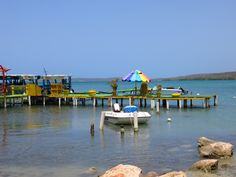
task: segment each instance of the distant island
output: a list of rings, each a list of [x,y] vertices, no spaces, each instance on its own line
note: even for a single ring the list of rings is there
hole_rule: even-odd
[[[236,71],[232,71],[234,72],[230,72],[212,73],[207,73],[195,74],[183,76],[172,77],[166,78],[154,78],[152,79],[153,81],[158,80],[236,80]],[[106,81],[108,82],[115,79],[121,80],[121,77],[111,77],[109,78],[72,78],[72,81],[75,82],[84,82],[101,81]]]
[[[173,77],[167,78],[163,78],[160,80],[236,80],[236,72],[223,72],[219,73],[209,73],[195,74],[183,76]]]

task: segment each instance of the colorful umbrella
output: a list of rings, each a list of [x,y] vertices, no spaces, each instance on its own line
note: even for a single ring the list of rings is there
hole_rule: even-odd
[[[126,76],[122,78],[122,81],[135,82],[151,82],[151,79],[146,76],[142,71],[138,70],[134,70]]]
[[[137,92],[137,87],[136,83],[139,82],[151,82],[151,79],[146,76],[142,71],[138,70],[134,70],[126,76],[122,78],[122,81],[135,82],[135,96]]]

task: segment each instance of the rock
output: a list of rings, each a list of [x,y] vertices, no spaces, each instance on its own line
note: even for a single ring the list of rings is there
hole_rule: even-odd
[[[201,160],[193,164],[191,168],[189,169],[192,170],[200,170],[206,172],[210,172],[215,170],[218,169],[218,160],[214,159],[208,159],[206,160]]]
[[[105,172],[106,173],[101,176],[102,177],[139,177],[139,174],[140,176],[142,170],[138,167],[131,165],[126,165],[120,164],[118,165],[114,167],[113,167]]]
[[[147,173],[141,176],[145,177],[158,177],[160,175],[158,173],[154,171],[151,171]]]
[[[182,171],[177,171],[179,172],[176,171],[172,171],[174,172],[170,172],[160,176],[158,177],[187,177],[185,173]]]
[[[214,158],[218,158],[231,157],[233,154],[233,145],[229,143],[219,141],[215,141],[207,138],[206,137],[202,137],[198,139],[198,142],[199,152],[202,157]]]

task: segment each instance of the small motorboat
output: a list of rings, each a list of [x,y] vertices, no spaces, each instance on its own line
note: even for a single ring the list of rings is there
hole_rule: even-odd
[[[105,111],[105,115],[104,113],[105,118],[105,122],[107,122],[118,125],[130,125],[134,124],[134,118],[136,115],[134,114],[137,114],[138,122],[138,124],[142,124],[146,123],[150,120],[151,116],[152,115],[147,112],[142,112],[137,110],[139,109],[135,106],[128,106],[124,107],[123,111],[120,110],[118,105],[116,102],[113,107],[113,111]]]
[[[169,94],[176,93],[181,93],[179,94],[184,95],[188,94],[188,90],[186,90],[181,87],[176,88],[172,87],[164,87],[160,89],[162,90],[161,91],[164,93],[168,94],[169,92]],[[155,90],[153,91],[157,90],[157,87],[156,86],[151,90]]]

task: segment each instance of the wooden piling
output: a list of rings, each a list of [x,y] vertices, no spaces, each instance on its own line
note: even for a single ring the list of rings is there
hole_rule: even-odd
[[[97,106],[96,105],[96,100],[97,99],[93,98],[93,107]]]
[[[28,96],[28,105],[31,106],[31,96]]]
[[[104,124],[105,116],[105,112],[103,111],[102,110],[100,120],[100,124],[99,129],[102,130],[104,129]]]
[[[166,101],[166,109],[169,110],[169,101]]]
[[[160,102],[158,100],[156,103],[156,112],[159,113],[160,111]]]
[[[131,101],[131,97],[129,97],[129,105],[131,106],[132,105]]]
[[[218,96],[216,94],[214,97],[214,106],[217,106],[218,104]]]
[[[166,100],[162,100],[162,106],[166,108]]]
[[[179,100],[179,107],[181,110],[182,106],[182,102],[183,101]]]
[[[102,97],[102,107],[104,107],[104,99]]]
[[[187,108],[187,99],[184,99],[184,108]]]
[[[150,106],[151,104],[151,109],[152,111],[155,107],[155,101],[153,100],[151,100]]]
[[[7,108],[7,100],[5,96],[4,99],[4,108]]]
[[[204,98],[203,103],[203,108],[206,108],[206,100]]]
[[[191,98],[190,103],[190,107],[193,108],[193,100]]]
[[[123,107],[123,98],[121,98],[121,107]]]
[[[43,98],[43,105],[44,107],[46,103],[45,99],[46,99],[44,95]]]
[[[113,98],[111,96],[110,101],[110,107],[114,106],[113,105]]]
[[[135,112],[133,113],[134,117],[134,132],[137,132],[138,130],[138,117],[137,112]]]
[[[140,98],[140,107],[143,107],[143,103],[142,105],[143,99]]]
[[[98,104],[98,99],[96,99],[95,101],[95,105],[97,108]]]
[[[61,98],[59,96],[58,101],[59,108],[61,105]]]
[[[94,123],[91,123],[90,128],[90,132],[91,136],[94,136]]]

